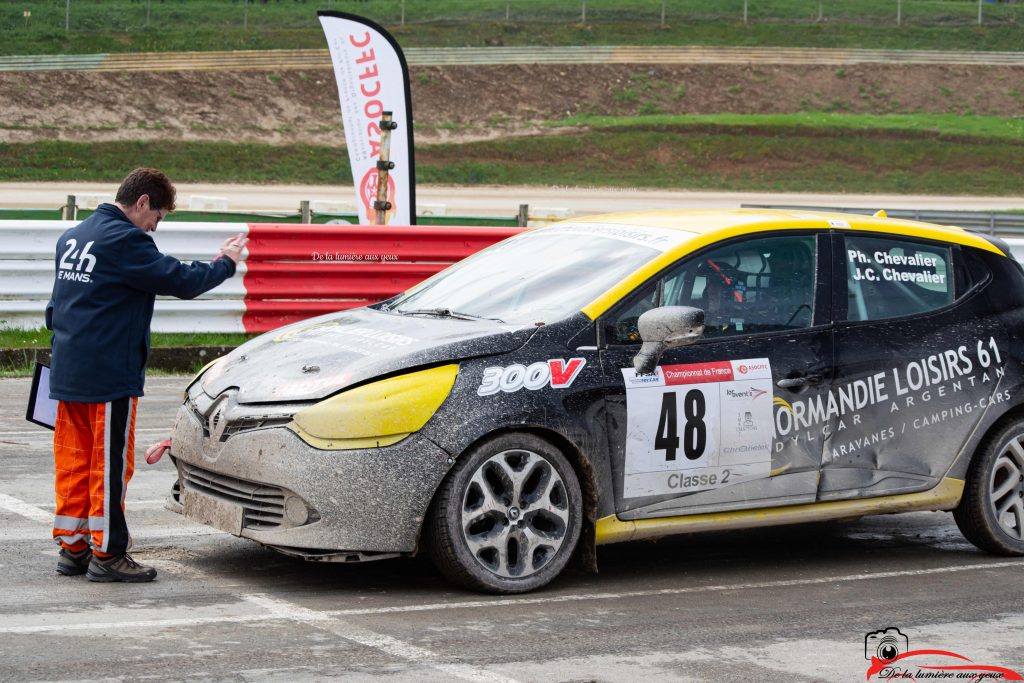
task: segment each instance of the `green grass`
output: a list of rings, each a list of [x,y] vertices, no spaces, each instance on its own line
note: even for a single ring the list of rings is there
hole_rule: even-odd
[[[1024,181],[1024,171],[1018,162],[1024,146],[1003,141],[957,142],[926,138],[892,138],[868,133],[856,135],[847,130],[813,131],[809,134],[749,128],[736,131],[721,127],[676,129],[667,128],[638,131],[599,131],[556,137],[523,138],[510,141],[434,147],[417,157],[427,162],[418,169],[418,181],[463,184],[549,184],[746,191],[786,191],[1002,195],[1018,193]]]
[[[102,0],[71,0],[70,31],[65,31],[65,3],[57,0],[21,0],[5,3],[0,11],[1,53],[31,54],[296,48],[322,48],[326,45],[315,12],[328,7],[366,16],[384,25],[406,46],[638,44],[690,44],[974,50],[1020,50],[1024,7],[1019,4],[984,4],[984,25],[977,26],[977,3],[972,0],[902,0],[903,26],[896,26],[895,0],[825,0],[820,22],[818,0],[750,0],[748,25],[742,24],[742,0],[668,0],[664,27],[661,23],[661,0],[587,0],[586,23],[582,23],[581,0],[329,0],[249,2],[244,12],[242,0]]]
[[[31,377],[33,374],[35,366],[34,363],[17,366],[0,366],[0,378],[8,378]]]
[[[254,336],[240,333],[152,333],[151,338],[151,346],[156,347],[173,347],[238,346]],[[48,348],[50,344],[50,332],[43,328],[33,329],[19,329],[4,327],[0,329],[0,348]]]
[[[194,368],[187,372],[169,371],[160,368],[146,367],[146,377],[194,377],[202,367],[203,363],[198,363]],[[0,378],[19,378],[30,377],[34,374],[35,364],[26,364],[28,365],[0,367]]]
[[[875,115],[813,112],[790,114],[748,114],[660,115],[624,117],[600,116],[577,116],[549,122],[548,126],[586,126],[592,128],[612,130],[647,129],[654,127],[686,128],[699,126],[740,127],[755,127],[765,129],[819,130],[892,131],[931,135],[1024,141],[1024,118],[984,116],[964,116],[952,114],[897,114]]]
[[[0,348],[48,348],[50,344],[50,332],[44,328],[32,329],[23,329],[0,327]]]
[[[151,347],[190,347],[213,346],[226,346],[237,347],[257,335],[238,333],[151,333]]]
[[[421,146],[417,151],[417,182],[463,185],[491,184],[574,185],[752,191],[796,191],[1016,195],[1024,184],[1024,167],[1018,162],[1024,150],[1021,119],[919,115],[866,116],[817,113],[786,115],[647,116],[628,118],[577,118],[567,122],[591,127],[560,134],[468,143]],[[351,183],[345,151],[327,146],[210,143],[163,141],[158,147],[147,142],[76,143],[50,141],[24,144],[0,144],[0,181],[118,181],[127,165],[159,166],[178,182],[257,182],[326,184]]]

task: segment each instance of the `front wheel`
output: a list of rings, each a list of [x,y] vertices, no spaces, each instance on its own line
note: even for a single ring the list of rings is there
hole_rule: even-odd
[[[963,497],[954,512],[955,521],[966,538],[980,548],[999,555],[1017,556],[1024,555],[1024,420],[1016,420],[985,441],[969,468]]]
[[[502,594],[527,592],[547,584],[562,571],[575,549],[581,531],[582,493],[575,472],[563,454],[549,442],[532,434],[519,433],[502,435],[482,442],[465,453],[440,487],[428,522],[429,550],[434,563],[451,580],[473,589]]]

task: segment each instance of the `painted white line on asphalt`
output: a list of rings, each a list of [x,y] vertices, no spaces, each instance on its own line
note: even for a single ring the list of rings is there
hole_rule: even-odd
[[[34,634],[50,632],[112,630],[155,628],[162,629],[166,628],[195,626],[211,624],[232,623],[261,622],[270,621],[277,618],[264,614],[215,617],[203,617],[168,619],[158,619],[134,621],[123,620],[108,622],[97,622],[53,624],[26,626],[0,627],[0,634]]]
[[[766,589],[907,577],[1001,568],[1016,568],[1024,570],[1024,560],[1018,560],[914,570],[868,573],[842,576],[734,584],[717,585],[609,593],[596,593],[528,598],[515,598],[427,604],[325,611],[324,614],[332,616],[352,616],[478,608],[576,602],[679,595],[754,589]]]
[[[127,500],[126,507],[132,511],[142,509],[162,509],[166,504],[166,498],[161,499]],[[45,511],[54,510],[55,504],[51,501],[40,503],[25,501],[29,505],[35,506]]]
[[[194,528],[178,527],[142,527],[132,532],[134,539],[141,542],[157,539],[205,536],[222,534],[226,533],[195,523]],[[0,493],[0,510],[5,510],[51,527],[54,521],[54,513],[33,505],[14,497]],[[0,529],[0,541],[30,541],[42,538],[41,533],[17,529]],[[135,508],[144,508],[157,503],[162,505],[163,501],[151,501],[136,503]]]
[[[516,683],[514,679],[505,678],[485,669],[469,665],[443,661],[437,653],[389,636],[336,620],[329,613],[319,612],[261,594],[244,596],[245,601],[261,606],[279,618],[306,623],[361,645],[379,650],[393,656],[428,666],[459,679],[484,683],[495,682]]]
[[[30,505],[19,499],[4,494],[0,494],[0,508],[27,518],[31,520],[53,526],[54,518],[54,514],[37,507]]]
[[[231,535],[203,525],[196,525],[194,529],[179,527],[133,527],[131,533],[135,542],[141,545],[151,540],[164,539],[213,536],[218,535],[227,537]],[[32,532],[28,530],[10,530],[0,529],[0,542],[34,541],[49,537],[43,532]],[[46,524],[53,524],[53,515],[49,514]]]
[[[142,510],[162,510],[167,503],[167,499],[163,498],[155,498],[142,501],[128,501],[125,505],[129,511]],[[32,503],[26,501],[29,505],[33,505],[42,510],[50,511],[55,508],[52,501],[48,501],[45,503]]]

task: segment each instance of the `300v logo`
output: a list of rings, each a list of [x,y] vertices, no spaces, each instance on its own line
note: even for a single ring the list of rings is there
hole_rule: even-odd
[[[573,358],[568,361],[561,359],[550,359],[546,361],[533,363],[528,366],[517,364],[505,367],[488,367],[484,369],[482,381],[477,393],[481,396],[492,395],[500,391],[511,393],[523,388],[534,391],[549,386],[554,389],[564,389],[570,386],[586,364],[586,358]]]

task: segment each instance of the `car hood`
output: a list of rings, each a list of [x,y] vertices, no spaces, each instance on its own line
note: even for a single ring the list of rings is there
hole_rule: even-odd
[[[238,388],[238,403],[296,402],[320,399],[368,379],[422,366],[510,352],[522,346],[537,329],[533,327],[508,326],[494,322],[384,313],[368,307],[315,318],[281,328],[249,341],[215,363],[201,378],[203,391],[213,398],[231,387]]]

